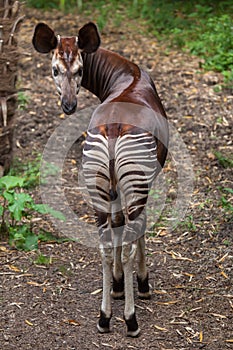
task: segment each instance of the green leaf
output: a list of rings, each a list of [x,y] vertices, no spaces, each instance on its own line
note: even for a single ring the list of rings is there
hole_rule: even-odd
[[[38,236],[38,240],[41,242],[54,242],[58,243],[71,242],[75,241],[76,243],[77,239],[64,237],[58,237],[54,236],[51,232],[42,231],[44,232],[40,232]]]
[[[15,193],[14,196],[14,202],[8,206],[9,211],[11,212],[12,216],[16,221],[20,221],[22,218],[24,214],[24,211],[28,208],[27,204],[30,203],[34,202],[33,201],[29,194],[23,193]]]
[[[223,190],[229,193],[233,194],[233,189],[231,188],[225,187]]]
[[[1,178],[0,179],[0,188],[6,188],[6,190],[15,189],[13,188],[18,187],[22,188],[24,183],[24,179],[16,176],[5,176]]]
[[[12,236],[10,242],[13,246],[13,244],[19,247],[22,247],[25,241],[25,238],[23,234],[21,233],[15,233],[13,237]]]
[[[4,208],[1,204],[0,206],[0,216],[2,216],[4,211]]]
[[[63,221],[66,221],[66,219],[64,215],[59,211],[57,211],[52,208],[51,209],[48,205],[47,209],[49,214],[51,215],[55,218],[59,219]]]
[[[22,212],[24,208],[21,207],[19,203],[16,202],[14,203],[8,207],[8,208],[12,215],[12,218],[16,220],[16,221],[20,221],[21,220],[23,215],[22,216]]]
[[[34,250],[38,249],[38,236],[32,232],[31,231],[29,225],[19,225],[10,228],[10,234],[9,241],[10,245],[11,245],[20,250],[31,251],[29,250]]]
[[[38,236],[34,234],[30,234],[32,235],[27,236],[24,244],[24,250],[29,251],[33,250],[37,250],[38,248]]]
[[[43,204],[36,204],[34,202],[32,206],[33,210],[34,210],[39,213],[42,214],[47,214],[48,212],[45,205]]]
[[[53,217],[61,220],[64,221],[66,220],[65,216],[59,211],[57,211],[47,205],[43,204],[33,204],[33,209],[37,211],[38,213],[43,214],[49,214],[53,216]]]
[[[7,191],[5,190],[3,194],[3,196],[8,202],[10,204],[14,202],[14,191]]]

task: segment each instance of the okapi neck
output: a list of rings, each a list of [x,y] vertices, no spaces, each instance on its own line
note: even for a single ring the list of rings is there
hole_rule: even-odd
[[[84,70],[82,82],[82,86],[91,92],[99,98],[101,102],[108,100],[112,100],[125,93],[132,91],[141,77],[141,71],[137,65],[131,62],[114,52],[101,48],[99,48],[95,53],[91,54],[82,53]]]

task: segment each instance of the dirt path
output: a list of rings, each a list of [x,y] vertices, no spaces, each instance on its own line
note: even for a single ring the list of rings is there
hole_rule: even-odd
[[[149,213],[147,252],[153,296],[151,301],[142,301],[136,298],[137,313],[142,333],[138,339],[125,338],[125,326],[122,318],[124,301],[114,301],[113,306],[112,333],[100,336],[95,329],[101,297],[101,265],[97,249],[73,242],[41,244],[39,252],[21,252],[13,250],[5,243],[0,243],[0,348],[5,350],[16,349],[47,349],[51,350],[62,349],[147,349],[192,350],[201,349],[216,350],[232,348],[233,338],[233,275],[232,268],[233,256],[232,221],[222,204],[223,188],[232,188],[232,172],[230,168],[223,168],[214,154],[216,150],[229,157],[232,152],[232,97],[228,91],[214,93],[214,86],[221,81],[219,75],[212,73],[199,73],[199,59],[172,50],[167,54],[166,43],[160,45],[156,39],[139,33],[137,23],[129,23],[118,29],[108,26],[102,34],[102,45],[118,52],[149,70],[154,80],[167,112],[171,125],[185,144],[194,170],[193,195],[182,224],[170,232],[166,215],[171,216],[171,208],[176,198],[178,170],[173,149],[170,153],[164,172],[167,183],[167,202],[160,218],[155,227],[157,234],[152,236],[153,215]],[[42,153],[49,138],[57,127],[65,120],[60,108],[50,74],[50,58],[40,56],[32,50],[30,41],[34,25],[42,19],[55,28],[57,32],[65,34],[76,34],[79,27],[91,18],[82,18],[72,15],[62,16],[56,12],[42,13],[29,10],[22,29],[21,45],[26,54],[22,59],[20,67],[21,84],[30,96],[30,102],[25,111],[20,112],[16,133],[17,148],[14,154],[22,160],[33,158],[35,153]],[[91,223],[92,218],[77,188],[77,165],[81,150],[80,144],[76,144],[67,157],[63,172],[65,193],[68,204],[82,220]],[[80,109],[97,104],[97,99],[82,89],[79,100]],[[37,258],[42,254],[50,258],[48,265],[40,265]],[[38,224],[58,233],[58,229],[45,220]],[[36,199],[40,200],[39,188],[31,192]],[[75,232],[78,237],[81,232]]]

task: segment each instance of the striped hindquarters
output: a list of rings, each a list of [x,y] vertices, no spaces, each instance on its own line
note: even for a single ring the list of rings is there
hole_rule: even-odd
[[[150,133],[145,132],[134,135],[127,134],[117,139],[115,147],[115,172],[117,177],[117,181],[120,189],[123,194],[129,220],[134,220],[142,211],[146,203],[150,187],[156,175],[157,163],[156,143],[155,139]]]
[[[112,210],[111,207],[117,199],[119,200],[119,190],[122,201],[120,209],[125,211],[130,221],[134,220],[142,211],[146,203],[149,190],[157,172],[157,148],[155,138],[149,133],[139,130],[134,134],[126,133],[113,139],[111,139],[95,130],[95,132],[89,130],[85,144],[83,154],[83,168],[86,185],[95,211],[111,214]]]

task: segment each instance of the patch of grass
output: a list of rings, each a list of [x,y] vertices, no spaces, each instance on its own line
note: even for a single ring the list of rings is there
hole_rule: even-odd
[[[52,258],[42,254],[39,254],[35,260],[34,261],[35,264],[39,265],[43,265],[47,266],[51,264],[52,264]]]
[[[194,219],[192,215],[190,215],[186,217],[186,218],[179,224],[190,232],[196,232],[197,230],[197,226],[195,224]]]
[[[225,168],[233,168],[233,159],[230,158],[224,155],[220,152],[216,151],[215,153],[214,151],[214,154],[216,157],[220,165]]]
[[[219,187],[219,189],[221,193],[221,195],[219,203],[220,207],[223,208],[224,212],[226,213],[227,219],[232,220],[233,220],[233,190],[232,188],[224,187]]]
[[[69,277],[72,276],[72,272],[70,268],[71,267],[68,267],[64,265],[60,265],[58,269],[61,274],[65,277]]]
[[[25,110],[27,106],[27,105],[29,102],[29,96],[23,91],[19,91],[18,93],[17,100],[18,104],[18,108],[21,110]]]

